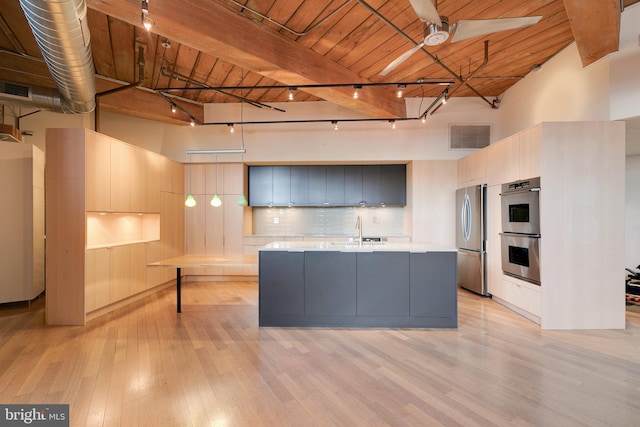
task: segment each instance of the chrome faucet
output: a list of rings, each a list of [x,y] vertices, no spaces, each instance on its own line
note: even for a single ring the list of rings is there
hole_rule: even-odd
[[[357,218],[355,228],[358,229],[358,239],[357,239],[359,247],[360,245],[361,247],[363,242],[362,233],[362,220],[360,216],[357,216]]]

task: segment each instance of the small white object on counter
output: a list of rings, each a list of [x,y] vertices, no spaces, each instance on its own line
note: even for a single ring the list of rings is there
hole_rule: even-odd
[[[360,245],[358,242],[336,241],[321,241],[317,242],[309,241],[279,241],[270,243],[258,250],[263,251],[286,251],[293,252],[316,251],[362,252],[410,252],[414,253],[437,252],[457,252],[457,248],[452,248],[432,243],[408,242],[364,242]]]

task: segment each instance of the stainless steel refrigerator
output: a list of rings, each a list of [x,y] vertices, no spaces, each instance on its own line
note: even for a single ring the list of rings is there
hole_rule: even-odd
[[[464,288],[481,295],[488,297],[486,275],[486,185],[477,185],[456,190],[456,210],[457,216],[456,225],[456,243],[458,250],[457,272],[458,284]]]

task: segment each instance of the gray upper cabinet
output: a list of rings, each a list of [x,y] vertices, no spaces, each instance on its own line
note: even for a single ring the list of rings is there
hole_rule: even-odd
[[[299,166],[249,166],[249,205],[254,206],[377,206],[406,206],[406,164],[398,165],[327,165]]]
[[[271,204],[273,200],[273,168],[269,166],[253,166],[249,168],[249,192],[250,198],[249,203],[253,206],[267,206]]]
[[[332,206],[345,206],[345,166],[327,166],[326,173],[326,204]]]
[[[311,206],[324,206],[329,205],[328,198],[328,194],[327,190],[329,177],[327,175],[327,166],[308,166],[307,184],[308,192],[307,203]]]
[[[272,202],[274,206],[286,206],[292,203],[291,194],[291,185],[290,166],[273,166],[273,180],[272,184],[273,192],[273,198]]]
[[[309,166],[296,166],[290,168],[290,186],[292,206],[308,206],[310,193],[309,182]]]

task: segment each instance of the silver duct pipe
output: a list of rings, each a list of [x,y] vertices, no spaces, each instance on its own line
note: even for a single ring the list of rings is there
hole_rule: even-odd
[[[95,98],[96,92],[93,62],[90,44],[90,35],[87,19],[87,8],[84,0],[20,0],[20,4],[23,10],[42,53],[45,61],[62,97],[59,104],[63,112],[79,114],[89,113],[95,109]],[[43,108],[54,109],[55,105],[51,105]]]

